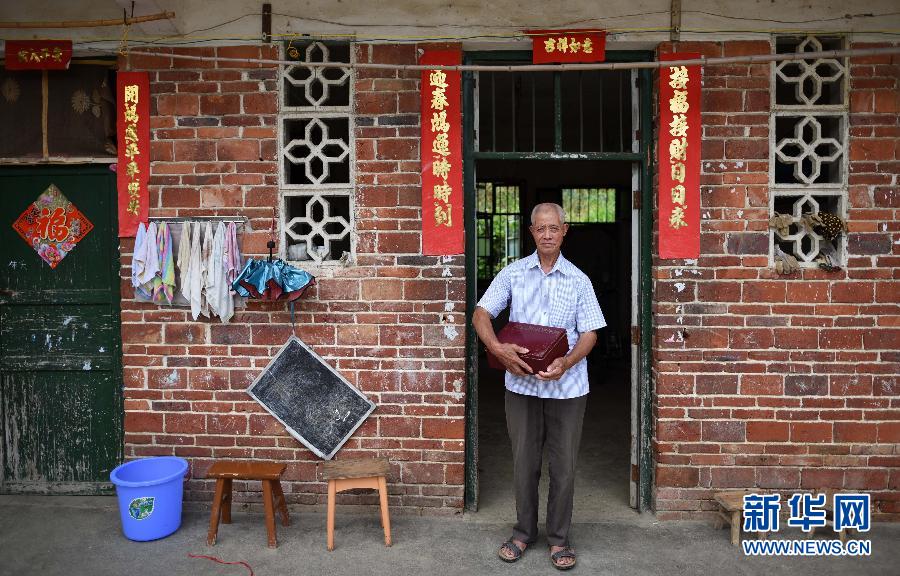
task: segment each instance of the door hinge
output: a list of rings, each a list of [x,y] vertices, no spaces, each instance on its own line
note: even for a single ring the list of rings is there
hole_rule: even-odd
[[[640,326],[631,326],[631,341],[632,345],[641,345],[641,330]]]
[[[633,193],[632,205],[632,209],[642,209],[642,191],[636,189]]]

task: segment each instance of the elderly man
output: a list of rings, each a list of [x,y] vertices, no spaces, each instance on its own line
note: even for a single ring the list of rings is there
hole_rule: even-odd
[[[557,204],[543,203],[532,210],[530,231],[537,247],[536,252],[509,265],[499,272],[478,304],[473,317],[473,324],[482,342],[505,365],[506,409],[508,431],[512,443],[517,520],[511,538],[500,547],[498,554],[506,562],[516,562],[528,546],[536,541],[538,532],[538,490],[544,444],[548,446],[550,479],[546,527],[551,561],[556,569],[565,570],[575,567],[575,553],[569,542],[569,530],[572,516],[576,458],[580,439],[588,385],[586,356],[597,341],[595,331],[606,324],[589,278],[561,255],[561,244],[568,230],[564,209]],[[509,305],[511,321],[565,328],[570,352],[552,363],[545,371],[535,374],[519,355],[528,352],[524,347],[499,342],[490,321]]]

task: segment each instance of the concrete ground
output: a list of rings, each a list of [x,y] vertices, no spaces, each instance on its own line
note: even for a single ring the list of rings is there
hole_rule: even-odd
[[[116,500],[112,497],[68,497],[0,496],[0,575],[166,575],[248,575],[242,566],[227,566],[188,557],[189,553],[211,555],[230,561],[248,561],[256,575],[314,575],[318,576],[372,574],[428,576],[498,574],[523,576],[556,573],[549,563],[545,541],[535,546],[516,564],[508,565],[496,558],[496,547],[510,534],[509,520],[474,513],[452,517],[394,516],[392,520],[394,546],[384,547],[376,508],[337,512],[335,551],[326,551],[325,516],[319,511],[292,510],[292,526],[279,528],[279,548],[267,549],[263,518],[260,514],[234,511],[232,524],[220,526],[217,546],[205,546],[209,511],[193,506],[186,508],[181,528],[171,536],[155,542],[131,542],[121,534]],[[718,531],[708,524],[689,522],[657,522],[652,515],[633,515],[629,518],[573,525],[572,537],[579,556],[575,574],[643,575],[647,574],[784,575],[897,575],[900,571],[900,524],[876,524],[865,537],[872,540],[872,555],[866,558],[840,557],[745,558],[740,549],[730,545],[727,529]]]

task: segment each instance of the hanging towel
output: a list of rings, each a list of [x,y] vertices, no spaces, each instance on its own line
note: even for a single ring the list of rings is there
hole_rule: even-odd
[[[131,282],[135,293],[135,297],[139,299],[150,299],[150,294],[144,290],[138,278],[142,275],[145,267],[144,254],[145,249],[144,244],[146,240],[146,227],[142,221],[138,227],[132,256],[131,275]]]
[[[159,272],[154,278],[152,282],[153,288],[152,296],[155,303],[160,304],[172,304],[174,295],[175,279],[175,274],[171,232],[167,223],[161,222],[158,227],[157,237],[159,260]]]
[[[143,268],[138,275],[137,279],[142,288],[148,295],[148,299],[152,299],[153,289],[153,280],[159,272],[159,254],[157,236],[158,226],[156,222],[150,222],[146,232],[145,239],[140,257],[143,262]]]
[[[242,267],[242,258],[237,238],[237,227],[234,222],[230,222],[227,227],[226,246],[225,262],[226,280],[230,288]]]
[[[207,317],[210,317],[208,302],[208,285],[211,248],[213,237],[211,224],[208,220],[204,225],[203,239],[200,264],[202,293],[201,306],[201,314]]]
[[[224,248],[224,224],[220,221],[216,228],[209,254],[207,274],[205,280],[205,288],[210,311],[211,315],[217,315],[221,299],[217,288],[217,284],[222,273],[223,256]]]
[[[217,227],[213,242],[208,279],[209,287],[207,293],[211,311],[215,312],[223,323],[227,323],[233,315],[233,298],[230,292],[230,288],[227,282],[225,265],[226,255],[225,249],[228,238],[227,229],[224,223],[220,222]]]
[[[201,313],[205,303],[203,296],[202,286],[201,263],[201,244],[200,240],[201,232],[201,227],[199,223],[194,223],[192,227],[191,242],[190,261],[189,259],[187,284],[189,288],[189,298],[192,318],[196,321]]]
[[[190,302],[190,287],[188,279],[191,250],[191,230],[189,222],[183,220],[181,228],[180,243],[177,262],[179,273],[180,291],[186,301]]]

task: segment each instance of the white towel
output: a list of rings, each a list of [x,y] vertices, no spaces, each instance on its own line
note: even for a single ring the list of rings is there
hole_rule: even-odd
[[[224,223],[220,222],[217,227],[214,237],[208,275],[208,281],[209,287],[207,293],[211,311],[218,315],[222,323],[227,323],[233,315],[233,302],[226,276],[226,247],[228,239],[227,229]]]
[[[197,320],[203,309],[204,305],[201,263],[201,244],[200,240],[201,232],[201,228],[199,223],[195,223],[192,227],[191,242],[190,261],[189,259],[187,284],[189,287],[191,314],[193,319]]]
[[[200,264],[202,293],[201,308],[201,314],[210,318],[210,314],[207,295],[209,286],[208,282],[212,239],[212,231],[211,224],[208,220],[204,225],[203,239]]]
[[[191,234],[190,223],[187,221],[183,221],[181,226],[180,243],[177,259],[177,263],[179,274],[180,291],[186,301],[190,302],[190,286],[188,281],[191,250]]]
[[[131,276],[131,281],[132,285],[135,289],[135,297],[142,299],[149,299],[150,295],[142,288],[138,278],[143,272],[145,265],[144,261],[145,253],[145,249],[144,244],[146,240],[146,227],[142,221],[137,230],[134,248],[132,253]]]
[[[141,286],[150,294],[152,290],[150,284],[155,276],[159,273],[160,269],[159,254],[157,240],[157,226],[156,222],[150,222],[146,232],[141,251],[135,255],[139,262],[139,271],[137,275],[137,282]]]

